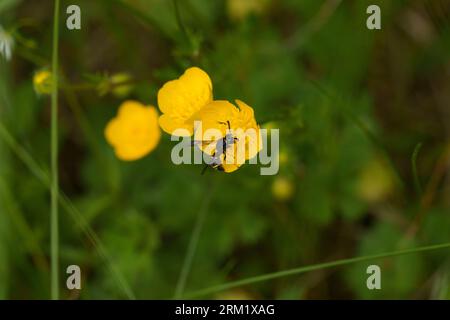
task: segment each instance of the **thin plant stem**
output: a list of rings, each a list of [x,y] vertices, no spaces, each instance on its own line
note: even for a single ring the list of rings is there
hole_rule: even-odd
[[[191,235],[186,254],[180,274],[177,283],[174,296],[175,299],[180,299],[183,294],[188,276],[191,269],[193,260],[198,244],[199,239],[209,207],[215,189],[215,185],[211,188],[209,188],[208,193],[204,199],[200,209],[198,213],[195,225]]]
[[[84,217],[74,205],[68,197],[63,192],[59,192],[59,202],[65,211],[69,213],[78,226],[86,235],[93,245],[100,257],[105,261],[116,281],[129,299],[135,299],[135,296],[125,278],[114,263],[110,255],[97,235],[92,229]],[[6,144],[25,165],[38,180],[47,188],[51,189],[51,181],[48,172],[42,168],[24,148],[20,146],[2,122],[0,122],[0,138],[7,143]]]
[[[328,22],[338,8],[342,2],[342,0],[327,0],[329,1],[324,1],[319,10],[316,14],[304,27],[300,29],[289,38],[288,37],[287,46],[291,51],[298,50],[316,33]]]
[[[59,248],[58,193],[59,189],[58,182],[58,102],[58,65],[59,25],[59,16],[60,2],[59,0],[55,0],[54,13],[53,36],[52,65],[52,73],[53,75],[51,101],[51,223],[51,300],[59,300]]]
[[[64,194],[60,194],[59,200],[62,206],[72,217],[77,223],[80,228],[87,236],[96,249],[100,257],[106,261],[111,273],[113,274],[122,290],[129,300],[136,300],[136,297],[132,290],[130,286],[123,275],[114,263],[111,257],[106,250],[96,233],[94,232],[85,218],[78,210],[74,205],[70,199]]]
[[[178,0],[172,0],[173,4],[177,23],[180,30],[188,41],[189,41],[189,36],[187,32],[187,30],[183,23],[180,12],[178,2]]]
[[[450,249],[450,243],[442,243],[444,244],[439,244],[408,249],[395,251],[384,253],[344,259],[296,268],[257,276],[248,278],[211,287],[192,292],[185,295],[184,298],[194,298],[207,295],[237,287],[275,279],[288,276],[297,275],[312,271],[321,270],[329,268],[361,262],[385,258],[417,253],[441,249]]]
[[[133,5],[129,1],[119,0],[115,0],[114,3],[119,7],[126,10],[133,15],[140,21],[143,26],[147,28],[151,28],[151,30],[155,30],[162,34],[165,37],[171,38],[174,36],[169,32],[168,32],[163,28],[160,27],[153,17],[148,14],[143,10]],[[111,0],[104,0],[106,4],[112,3]]]
[[[26,248],[31,255],[36,266],[41,270],[48,273],[49,269],[49,265],[41,245],[38,237],[27,221],[18,203],[15,201],[14,196],[10,189],[6,180],[0,177],[0,200],[4,203],[3,210],[10,218],[18,233],[22,238]]]

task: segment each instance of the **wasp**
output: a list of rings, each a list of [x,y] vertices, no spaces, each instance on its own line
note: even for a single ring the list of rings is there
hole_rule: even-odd
[[[210,164],[206,164],[201,173],[203,175],[208,167],[219,170],[220,171],[224,171],[222,164],[221,156],[223,155],[223,160],[226,161],[226,152],[229,147],[234,144],[239,140],[238,138],[233,136],[231,132],[231,128],[230,121],[227,120],[226,122],[217,122],[223,125],[227,125],[228,129],[224,137],[220,139],[216,140],[196,140],[192,141],[192,146],[202,144],[208,144],[215,143],[215,148],[213,153],[211,156]]]

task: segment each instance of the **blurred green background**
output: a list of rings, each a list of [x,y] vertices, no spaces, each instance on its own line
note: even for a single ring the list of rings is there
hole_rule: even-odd
[[[186,285],[186,292],[265,273],[344,258],[450,241],[450,14],[450,2],[445,0],[227,0],[178,0],[182,29],[176,18],[173,1],[161,0],[61,1],[60,58],[59,170],[61,191],[71,200],[60,208],[61,290],[63,299],[106,299],[127,298],[124,282],[138,299],[172,298],[193,229],[200,211],[206,217]],[[50,98],[33,89],[33,75],[51,65],[53,1],[0,0],[0,25],[15,40],[11,61],[0,58],[0,235],[0,299],[47,299],[49,295],[49,223],[50,201],[44,173],[33,167],[29,160],[48,171],[50,155]],[[133,99],[156,106],[156,94],[161,85],[194,65],[205,69],[213,80],[215,99],[242,99],[254,108],[257,121],[265,128],[280,128],[280,172],[274,176],[259,176],[259,166],[246,165],[230,175],[210,170],[202,177],[200,165],[173,165],[169,157],[173,143],[165,133],[157,149],[142,160],[126,163],[116,159],[102,132],[124,99]],[[360,298],[449,299],[450,251],[439,250],[312,272],[210,294],[205,298],[354,299]],[[65,290],[65,268],[74,263],[82,269],[82,290]],[[376,262],[382,269],[382,291],[366,289],[366,266]],[[82,30],[69,31],[65,26],[67,5],[79,4],[82,15]],[[366,29],[366,9],[371,3],[381,6],[382,30]],[[418,166],[415,176],[412,161]]]

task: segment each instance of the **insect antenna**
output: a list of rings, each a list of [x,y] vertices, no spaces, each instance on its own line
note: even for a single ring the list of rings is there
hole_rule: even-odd
[[[225,121],[227,122],[223,122],[219,121],[218,123],[220,124],[227,125],[229,131],[231,131],[231,125],[229,120]]]

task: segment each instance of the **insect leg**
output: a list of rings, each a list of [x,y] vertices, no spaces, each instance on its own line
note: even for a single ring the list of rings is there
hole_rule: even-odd
[[[205,175],[204,174],[209,166],[207,165],[205,165],[201,172],[201,175]]]

